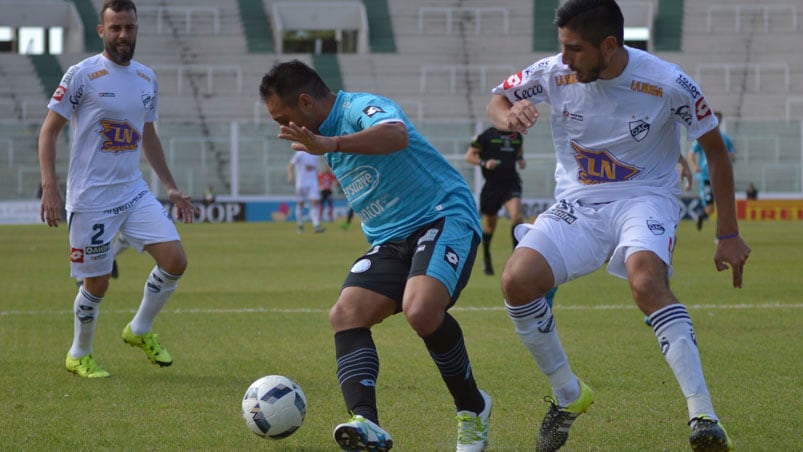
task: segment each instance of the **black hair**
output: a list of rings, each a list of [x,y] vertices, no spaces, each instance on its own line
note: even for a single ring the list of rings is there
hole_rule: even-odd
[[[613,0],[569,0],[556,10],[554,24],[560,28],[565,28],[575,31],[585,40],[596,46],[600,45],[604,39],[610,36],[614,36],[619,47],[624,45],[624,19],[619,5]]]
[[[110,9],[115,12],[131,10],[136,14],[137,14],[136,6],[132,0],[104,0],[100,10],[100,18],[101,24],[103,21],[103,17],[105,10]]]
[[[260,98],[264,100],[273,95],[278,96],[288,107],[297,105],[299,94],[306,93],[319,100],[332,92],[317,72],[299,60],[293,60],[288,62],[277,62],[263,77],[259,89]]]

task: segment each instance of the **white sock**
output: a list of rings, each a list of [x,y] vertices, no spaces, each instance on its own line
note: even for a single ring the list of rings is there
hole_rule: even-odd
[[[703,374],[702,366],[692,323],[685,306],[678,304],[673,304],[656,311],[649,317],[663,354],[675,376],[687,401],[687,405],[690,419],[698,416],[705,415],[717,420]]]
[[[91,294],[82,286],[79,290],[74,302],[74,338],[69,352],[71,357],[76,358],[80,358],[93,352],[93,341],[95,333],[99,304],[102,300],[102,297],[97,297]]]
[[[172,275],[159,268],[157,264],[152,270],[145,285],[143,298],[140,307],[131,322],[131,329],[133,334],[139,336],[144,334],[150,331],[154,320],[156,316],[161,310],[177,287],[178,280],[181,275]]]
[[[317,228],[320,226],[320,212],[316,205],[315,207],[310,207],[310,212],[311,220],[313,224],[314,227]]]
[[[514,307],[506,304],[507,311],[522,342],[527,348],[535,359],[540,369],[548,378],[554,394],[558,400],[558,404],[562,407],[566,406],[577,399],[581,393],[578,379],[572,371],[556,330],[554,318],[548,305],[543,297],[524,305]]]
[[[296,206],[295,213],[298,226],[303,226],[303,209],[302,205],[298,204],[296,204]]]

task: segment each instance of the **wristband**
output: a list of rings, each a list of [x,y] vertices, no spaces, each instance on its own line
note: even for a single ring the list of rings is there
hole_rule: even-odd
[[[482,159],[480,162],[480,167],[482,168],[486,168],[487,160]]]
[[[739,233],[737,231],[736,233],[725,235],[719,235],[717,236],[717,240],[725,240],[739,237]]]

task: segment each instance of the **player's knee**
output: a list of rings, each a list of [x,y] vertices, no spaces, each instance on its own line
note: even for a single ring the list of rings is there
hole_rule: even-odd
[[[443,312],[431,309],[434,304],[428,303],[418,303],[405,306],[404,313],[406,319],[408,323],[412,328],[420,337],[424,337],[428,336],[434,332],[443,320]]]
[[[83,285],[84,289],[94,296],[100,298],[104,296],[108,289],[109,285],[109,276],[107,275],[97,277],[88,277],[83,279]]]

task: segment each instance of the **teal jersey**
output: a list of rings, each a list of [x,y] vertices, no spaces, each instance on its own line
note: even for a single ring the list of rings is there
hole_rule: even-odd
[[[392,241],[405,239],[415,231],[443,217],[461,217],[477,236],[481,235],[478,212],[474,198],[466,182],[458,171],[416,130],[400,107],[390,99],[367,93],[354,93],[339,91],[331,112],[319,128],[320,135],[329,136],[341,136],[361,131],[378,124],[390,122],[403,122],[407,128],[409,138],[407,147],[391,154],[371,155],[335,152],[324,154],[351,206],[361,219],[364,233],[372,246]]]
[[[698,177],[704,181],[710,180],[706,156],[699,142],[695,141],[692,147],[692,151],[695,155],[699,166],[701,170]],[[720,132],[729,154],[732,154],[734,150],[731,139],[724,133]]]

